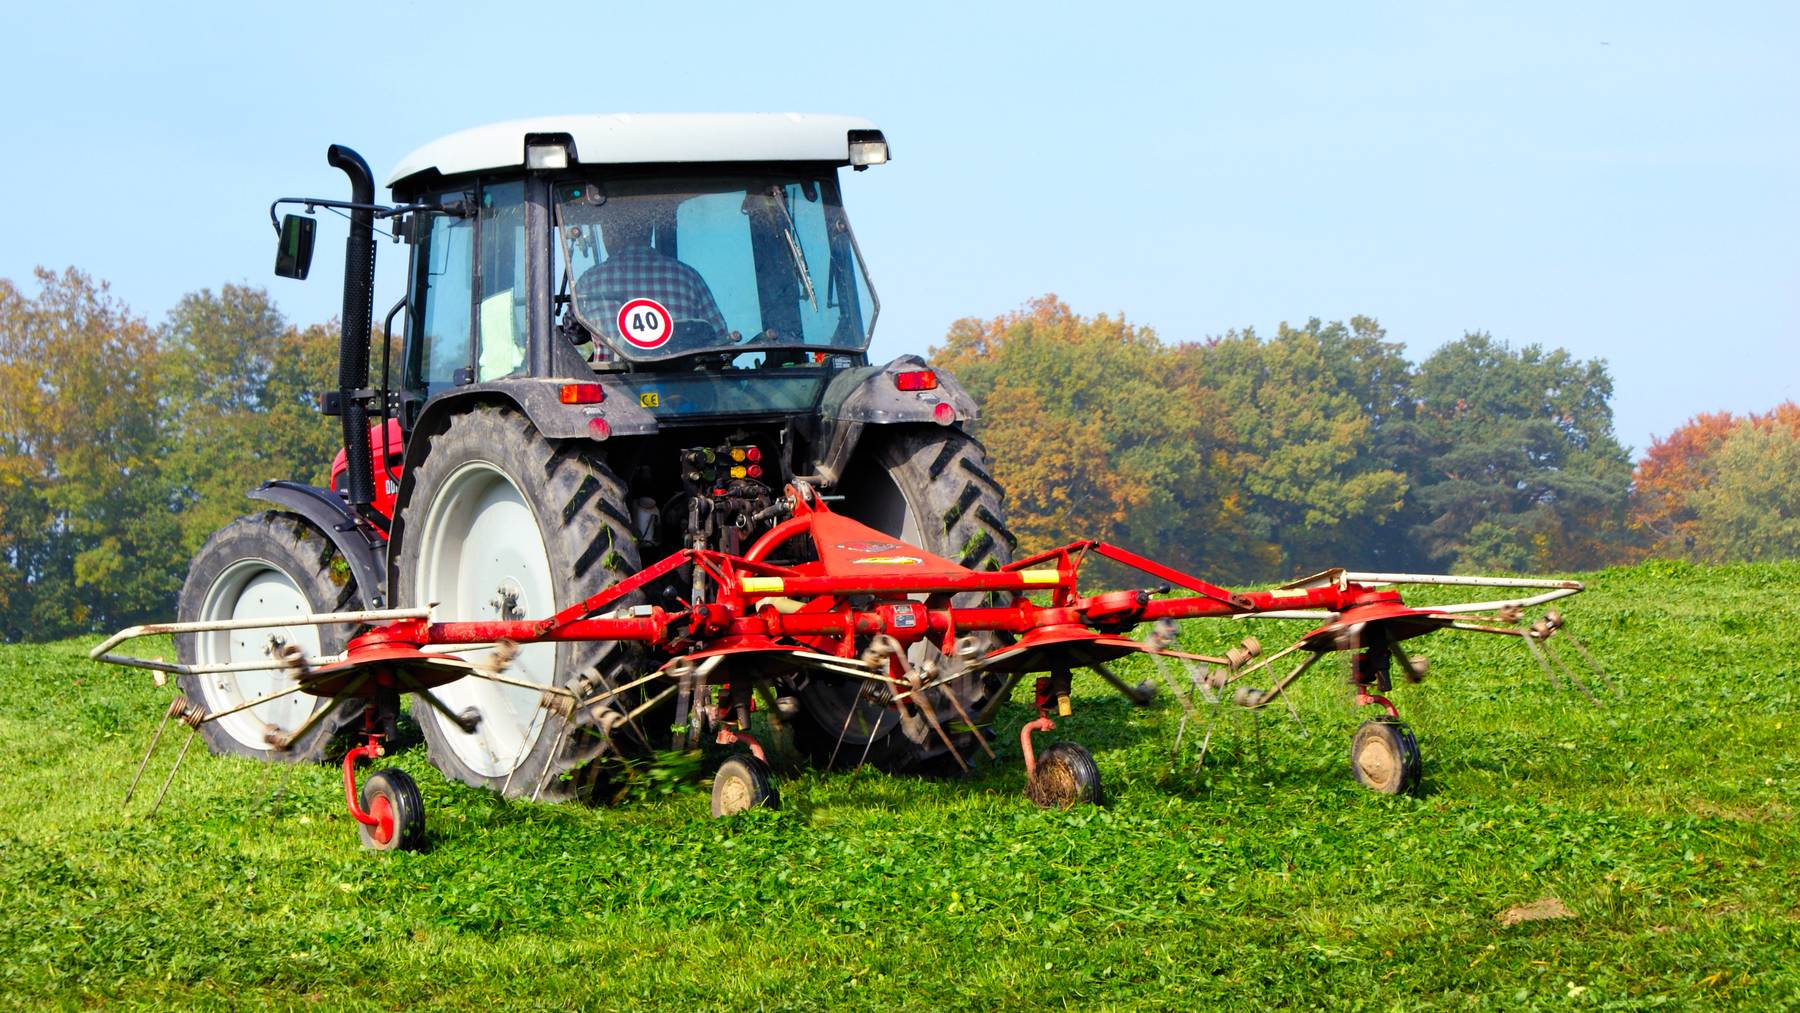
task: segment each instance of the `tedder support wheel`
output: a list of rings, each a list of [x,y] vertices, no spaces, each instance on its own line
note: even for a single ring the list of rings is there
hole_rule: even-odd
[[[195,556],[179,596],[178,619],[184,622],[268,617],[270,627],[178,635],[176,641],[177,657],[184,664],[213,664],[270,660],[276,651],[298,647],[309,659],[341,652],[352,630],[345,626],[282,625],[282,618],[356,608],[356,587],[346,564],[330,539],[295,514],[270,512],[237,518],[210,537]],[[211,753],[277,760],[320,760],[333,734],[360,717],[356,708],[342,708],[305,727],[317,708],[329,706],[329,700],[297,691],[200,725],[198,730]],[[296,685],[286,669],[178,676],[179,691],[211,713],[225,711]],[[285,749],[278,747],[287,737],[304,729]]]
[[[551,615],[639,569],[641,556],[629,520],[624,483],[605,465],[597,445],[586,441],[549,441],[519,411],[484,404],[450,418],[444,430],[431,435],[424,459],[411,471],[396,512],[397,574],[393,597],[404,607],[440,602],[440,614],[468,620],[537,618]],[[613,697],[602,707],[577,708],[571,717],[541,706],[540,691],[467,678],[433,691],[451,713],[477,718],[468,731],[422,700],[411,708],[425,736],[429,761],[449,777],[510,795],[559,800],[577,793],[574,779],[560,777],[611,748],[632,751],[654,743],[655,713],[625,723],[612,722],[639,701],[636,691]],[[581,697],[641,675],[642,649],[624,642],[583,641],[522,646],[507,669],[512,678],[570,689]],[[618,603],[624,609],[642,601],[634,595]],[[461,655],[475,661],[487,656],[482,650]]]
[[[360,802],[364,811],[379,821],[374,827],[359,823],[360,836],[365,847],[379,851],[416,851],[424,843],[425,811],[416,783],[408,774],[397,768],[386,768],[371,775],[366,779],[360,792]]]
[[[1077,743],[1065,740],[1053,743],[1036,760],[1035,772],[1027,786],[1027,798],[1043,808],[1066,809],[1078,804],[1103,804],[1104,796],[1100,775],[1091,754]]]
[[[960,430],[930,426],[871,430],[855,453],[855,462],[833,490],[846,498],[832,509],[901,540],[976,570],[996,570],[1011,560],[1016,540],[1006,526],[1003,490],[990,473],[987,455],[979,443]],[[869,698],[860,684],[811,678],[800,687],[801,710],[794,723],[796,743],[819,764],[846,768],[866,761],[888,770],[956,770],[941,740],[925,720],[909,710],[909,719]],[[981,753],[962,713],[979,724],[987,722],[1001,703],[1006,681],[999,673],[972,676],[931,692],[935,712],[951,732],[958,752],[966,761]],[[963,638],[972,655],[986,654],[1002,644],[997,634],[981,633]],[[923,642],[911,646],[907,660],[915,667],[943,658],[937,647]],[[957,595],[953,603],[960,607],[984,604],[983,594]]]
[[[754,756],[746,754],[732,757],[723,763],[715,776],[711,797],[711,812],[714,818],[730,816],[756,807],[780,809],[780,798],[772,773],[766,763]]]
[[[1369,789],[1380,793],[1394,795],[1410,793],[1417,789],[1421,776],[1421,759],[1415,737],[1406,723],[1397,718],[1385,715],[1363,722],[1354,736],[1350,754],[1352,772],[1357,781]]]

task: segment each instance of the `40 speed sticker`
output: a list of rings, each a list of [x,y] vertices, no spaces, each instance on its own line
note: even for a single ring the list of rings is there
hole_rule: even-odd
[[[649,298],[635,298],[624,303],[617,314],[616,323],[621,336],[630,344],[640,349],[655,349],[666,343],[672,335],[673,323],[670,313],[661,303]]]

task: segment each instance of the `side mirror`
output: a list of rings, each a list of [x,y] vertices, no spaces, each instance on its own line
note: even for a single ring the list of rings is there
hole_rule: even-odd
[[[308,275],[314,248],[316,228],[316,220],[308,216],[288,214],[283,218],[275,268],[275,275],[303,281]]]

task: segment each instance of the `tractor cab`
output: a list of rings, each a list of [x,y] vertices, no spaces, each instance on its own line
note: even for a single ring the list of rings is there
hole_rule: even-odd
[[[863,365],[879,305],[839,197],[837,170],[885,162],[888,150],[880,132],[864,120],[823,116],[584,116],[525,121],[478,128],[436,141],[405,158],[389,182],[399,205],[412,207],[400,232],[412,244],[404,359],[398,383],[408,429],[425,402],[450,391],[523,377],[582,379],[611,374],[659,417],[737,413],[754,404],[766,412],[814,410],[831,372]],[[768,375],[760,395],[743,398],[745,374]]]

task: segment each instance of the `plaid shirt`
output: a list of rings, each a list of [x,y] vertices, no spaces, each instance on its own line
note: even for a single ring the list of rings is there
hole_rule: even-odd
[[[705,281],[695,269],[649,247],[633,247],[622,250],[581,274],[575,285],[575,298],[588,320],[601,327],[606,337],[624,339],[618,331],[617,314],[624,304],[634,299],[648,298],[660,303],[677,323],[690,320],[704,322],[714,327],[721,342],[728,340],[729,330]]]

